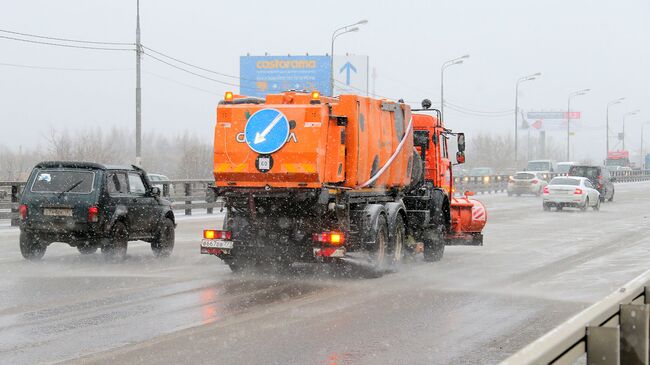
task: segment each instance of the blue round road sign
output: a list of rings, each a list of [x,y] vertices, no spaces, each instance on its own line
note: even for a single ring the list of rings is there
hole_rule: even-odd
[[[285,115],[281,112],[275,109],[263,109],[254,113],[248,120],[246,124],[244,133],[246,142],[251,149],[256,152],[262,154],[270,154],[275,152],[281,148],[286,142],[288,138],[290,128],[289,123]]]

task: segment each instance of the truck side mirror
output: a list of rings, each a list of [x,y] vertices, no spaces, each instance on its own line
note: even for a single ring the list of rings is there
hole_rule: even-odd
[[[458,164],[462,164],[465,163],[465,157],[464,152],[458,151],[456,154],[456,159]]]
[[[464,152],[465,150],[465,137],[464,133],[458,133],[457,138],[458,151],[460,152]]]

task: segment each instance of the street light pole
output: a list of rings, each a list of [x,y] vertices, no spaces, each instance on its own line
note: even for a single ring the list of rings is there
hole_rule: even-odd
[[[648,166],[646,166],[645,156],[643,148],[644,140],[644,129],[646,125],[650,124],[650,122],[645,122],[647,123],[642,124],[641,137],[640,151],[641,159],[641,165],[644,170],[648,169]]]
[[[583,89],[569,94],[568,98],[567,117],[567,146],[566,161],[570,161],[570,136],[571,104],[571,99],[576,96],[585,95],[588,91],[589,93],[590,89]]]
[[[638,108],[637,110],[633,110],[635,111],[625,113],[623,117],[623,132],[622,130],[623,135],[622,146],[622,150],[626,151],[625,150],[625,121],[627,116],[635,115],[639,113],[640,111]]]
[[[330,65],[331,70],[330,75],[330,95],[334,97],[334,43],[337,37],[343,34],[359,31],[359,27],[356,27],[356,25],[361,25],[369,23],[365,19],[357,22],[353,24],[346,25],[335,30],[332,35],[331,42]]]
[[[135,166],[141,166],[141,54],[142,50],[140,38],[140,23],[139,0],[137,0],[137,10],[136,33],[136,153]]]
[[[453,65],[462,64],[464,59],[466,59],[470,57],[469,55],[463,55],[463,56],[444,62],[441,67],[441,118],[444,122],[444,72],[446,68]]]
[[[611,105],[620,104],[624,99],[625,101],[625,97],[621,97],[621,98],[611,101],[607,104],[606,113],[606,159],[609,153],[609,109]]]
[[[522,77],[517,80],[515,94],[515,112],[514,135],[514,152],[515,166],[517,165],[518,159],[518,92],[520,83],[527,81],[535,80],[537,77],[541,76],[541,73],[537,73]]]

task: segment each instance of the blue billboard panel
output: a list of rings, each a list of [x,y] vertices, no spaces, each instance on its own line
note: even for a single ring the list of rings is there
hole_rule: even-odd
[[[331,95],[330,85],[331,63],[330,56],[240,56],[240,95],[262,97],[270,93],[277,93],[287,90],[303,90],[310,91],[317,90],[323,95]]]

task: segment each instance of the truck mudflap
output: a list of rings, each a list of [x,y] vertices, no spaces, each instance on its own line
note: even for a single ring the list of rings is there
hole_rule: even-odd
[[[483,236],[482,231],[487,222],[487,211],[484,205],[479,201],[474,199],[470,199],[471,194],[467,194],[462,198],[452,198],[451,205],[451,228],[446,238],[446,245],[458,245],[483,246]]]

